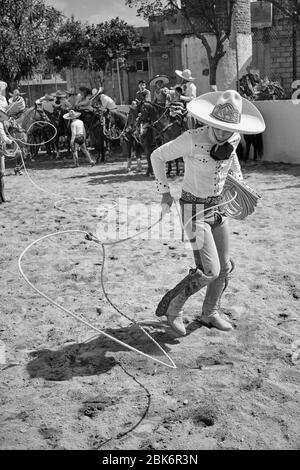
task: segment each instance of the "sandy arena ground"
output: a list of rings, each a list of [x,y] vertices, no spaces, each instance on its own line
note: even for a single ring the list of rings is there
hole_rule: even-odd
[[[256,213],[244,221],[231,220],[231,251],[237,267],[223,299],[222,308],[236,328],[230,334],[199,326],[193,319],[200,311],[204,292],[197,294],[186,303],[184,316],[188,325],[186,337],[176,338],[165,323],[154,315],[156,306],[163,294],[183,277],[193,263],[191,251],[179,240],[137,240],[115,245],[106,249],[105,285],[108,293],[117,307],[144,326],[174,360],[177,370],[152,361],[94,332],[50,304],[26,285],[18,270],[18,258],[27,245],[38,238],[55,231],[75,229],[94,231],[99,221],[95,209],[97,201],[64,201],[59,211],[53,203],[64,196],[89,197],[108,203],[120,196],[148,204],[159,200],[153,180],[134,172],[127,174],[125,160],[114,158],[104,165],[89,167],[83,162],[79,168],[72,168],[71,161],[49,162],[40,158],[29,166],[29,174],[42,188],[57,193],[57,197],[52,197],[32,186],[25,175],[15,176],[11,167],[7,169],[6,192],[9,202],[0,206],[1,320],[0,324],[1,344],[0,369],[1,377],[0,448],[6,449],[300,449],[300,397],[299,254],[300,166],[281,164],[249,164],[243,168],[244,178],[264,197]],[[47,239],[34,246],[24,257],[23,268],[31,281],[56,301],[115,337],[163,361],[168,361],[142,331],[119,314],[106,302],[99,282],[102,259],[100,246],[84,239],[84,234],[75,233]],[[179,194],[182,177],[174,177],[171,182],[174,194]]]

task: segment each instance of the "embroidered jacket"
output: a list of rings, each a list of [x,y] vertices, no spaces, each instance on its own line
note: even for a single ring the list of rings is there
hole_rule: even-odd
[[[185,165],[185,173],[182,185],[183,190],[197,197],[202,198],[221,195],[229,169],[237,179],[243,179],[238,159],[236,153],[236,149],[240,140],[240,134],[234,133],[228,140],[234,149],[229,159],[216,161],[210,155],[210,151],[213,145],[218,143],[215,139],[212,129],[208,126],[200,128],[189,130],[185,132],[174,140],[167,143],[156,149],[151,155],[151,161],[156,179],[157,189],[159,193],[164,193],[169,192],[169,186],[166,175],[165,163],[180,157],[183,157]]]

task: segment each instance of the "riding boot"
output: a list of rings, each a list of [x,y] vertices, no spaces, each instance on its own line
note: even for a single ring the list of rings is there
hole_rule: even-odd
[[[234,264],[232,260],[230,260],[231,266],[229,269],[221,270],[219,277],[213,281],[208,285],[205,298],[203,304],[202,312],[201,316],[196,319],[204,325],[209,327],[213,327],[223,331],[229,331],[233,329],[232,325],[225,319],[221,318],[220,313],[220,309],[221,299],[226,288],[227,288],[230,276],[234,269]]]
[[[210,276],[206,276],[200,269],[196,268],[194,269],[190,269],[189,274],[172,289],[166,293],[159,303],[155,314],[160,317],[166,314],[169,324],[176,333],[183,336],[186,332],[182,317],[182,308],[189,297],[199,291],[203,287],[213,280]]]

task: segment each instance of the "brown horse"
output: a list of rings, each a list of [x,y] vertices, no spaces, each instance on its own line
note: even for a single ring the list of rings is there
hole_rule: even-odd
[[[169,115],[168,108],[163,108],[152,103],[144,102],[140,108],[140,117],[139,119],[141,131],[141,142],[148,161],[148,169],[146,174],[149,175],[153,173],[150,157],[153,150],[161,145],[174,139],[187,129],[183,117],[181,118],[171,119]],[[177,168],[177,172],[179,175],[179,158],[176,164]],[[170,164],[168,173],[170,173]]]

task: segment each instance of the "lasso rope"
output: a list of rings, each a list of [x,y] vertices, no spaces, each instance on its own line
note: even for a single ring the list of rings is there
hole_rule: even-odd
[[[124,242],[134,238],[148,231],[162,220],[162,215],[153,225],[152,225],[132,236],[112,242],[101,242],[101,240],[85,231],[75,230],[70,230],[57,232],[44,236],[33,242],[24,250],[19,258],[18,263],[19,269],[21,274],[30,287],[55,306],[69,315],[98,332],[129,349],[134,351],[150,359],[172,368],[176,368],[176,366],[171,358],[166,352],[137,322],[125,314],[112,303],[105,289],[104,282],[105,249],[105,245],[112,245]],[[93,325],[59,304],[41,291],[29,281],[22,268],[21,263],[24,256],[30,248],[40,241],[64,233],[84,233],[88,239],[101,245],[103,257],[101,272],[101,285],[106,299],[114,309],[132,323],[137,325],[156,346],[160,349],[170,362],[170,365],[141,351],[111,336]],[[211,207],[210,209],[224,205],[233,204],[237,196],[237,194],[230,198],[229,194],[232,190],[235,181],[233,178],[230,182],[231,186],[227,188],[227,198],[224,202]],[[32,183],[41,190],[45,190],[34,183],[30,177],[26,168],[26,174]],[[244,202],[248,200],[241,196],[241,201]],[[204,213],[207,209],[204,209],[196,214]],[[25,169],[26,167],[23,158],[21,151],[21,156]],[[253,208],[247,205],[248,212]],[[234,214],[234,212],[231,205],[230,211]],[[88,200],[88,198],[77,198],[83,200]],[[245,210],[243,210],[242,214],[244,217]],[[55,194],[45,191],[53,195]],[[239,214],[240,217],[241,210]]]
[[[225,202],[226,206],[225,211],[226,215],[230,217],[235,219],[242,220],[253,213],[261,196],[254,190],[245,183],[244,180],[239,180],[229,173],[226,179],[223,192],[223,198]],[[233,194],[237,194],[233,201],[231,199]]]
[[[29,286],[50,303],[77,320],[92,329],[114,341],[128,349],[129,349],[147,358],[173,369],[177,367],[176,366],[173,361],[167,353],[141,325],[119,310],[111,301],[105,289],[103,277],[104,276],[105,254],[104,246],[114,244],[114,242],[107,243],[103,243],[95,237],[91,236],[91,234],[85,231],[77,230],[67,230],[52,233],[39,238],[25,248],[19,258],[18,263],[19,270],[22,276]],[[80,233],[85,235],[86,239],[94,241],[102,246],[103,258],[101,272],[101,285],[106,299],[114,309],[128,320],[140,328],[143,332],[159,349],[167,358],[171,362],[169,364],[147,354],[121,341],[95,326],[64,307],[51,298],[35,286],[27,277],[22,267],[22,260],[26,253],[35,245],[41,241],[58,235],[66,234],[67,233]],[[137,234],[127,239],[131,239],[139,235]],[[153,226],[157,224],[162,219],[159,219]],[[123,239],[118,242],[124,241]]]

